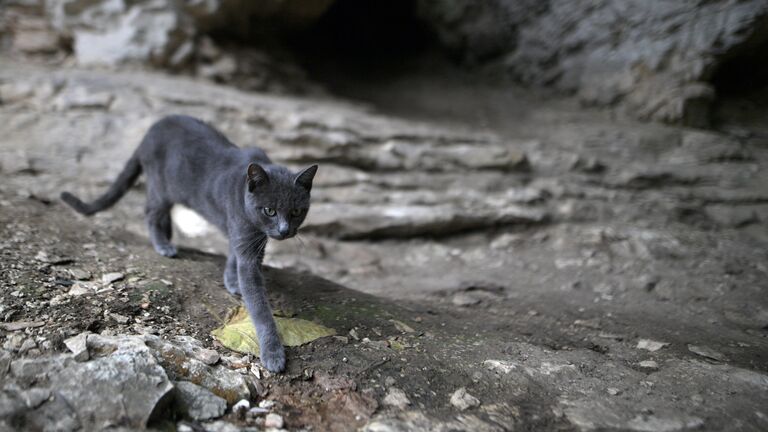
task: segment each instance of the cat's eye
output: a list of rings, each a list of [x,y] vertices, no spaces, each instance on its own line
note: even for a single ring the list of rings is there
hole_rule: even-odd
[[[303,210],[298,208],[295,208],[290,211],[290,215],[294,217],[300,216],[302,214]]]
[[[265,207],[263,208],[263,212],[266,216],[270,217],[274,217],[276,214],[276,213],[275,209],[271,208]]]

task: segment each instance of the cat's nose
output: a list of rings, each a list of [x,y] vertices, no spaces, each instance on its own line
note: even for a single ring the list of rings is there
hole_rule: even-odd
[[[289,225],[285,224],[286,225],[280,225],[278,229],[278,231],[281,237],[287,237],[289,233],[290,229]]]

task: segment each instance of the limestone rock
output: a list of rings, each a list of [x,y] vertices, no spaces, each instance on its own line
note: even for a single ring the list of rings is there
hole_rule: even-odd
[[[92,91],[87,88],[78,86],[68,86],[57,96],[52,105],[59,110],[82,109],[107,109],[115,96],[107,92]]]
[[[251,402],[246,399],[242,399],[236,403],[232,406],[232,412],[240,416],[240,415],[244,415],[250,408],[250,403]]]
[[[29,328],[33,328],[43,326],[45,323],[45,321],[14,321],[16,322],[0,323],[0,329],[11,332],[14,331],[23,330]]]
[[[636,348],[645,350],[653,352],[657,351],[670,344],[666,342],[662,342],[646,339],[640,339],[637,344]]]
[[[3,378],[7,373],[10,367],[11,361],[11,353],[4,350],[0,350],[0,378]]]
[[[468,306],[472,306],[480,303],[481,299],[466,292],[459,292],[454,294],[452,298],[452,303],[457,306],[467,307]]]
[[[145,428],[156,406],[165,402],[170,396],[173,387],[163,369],[145,345],[132,338],[105,338],[98,335],[93,335],[88,338],[89,345],[94,351],[93,359],[86,362],[74,362],[67,356],[60,356],[44,359],[20,359],[13,362],[11,368],[12,376],[16,378],[46,376],[51,388],[55,389],[56,395],[74,410],[83,427],[89,429],[99,429],[114,421],[115,413],[119,411],[126,425],[136,428]]]
[[[700,345],[688,345],[688,350],[696,354],[705,358],[717,361],[723,362],[728,360],[727,356],[709,347]]]
[[[394,406],[398,408],[403,409],[412,403],[411,402],[403,390],[395,387],[391,387],[382,402],[386,405]]]
[[[144,339],[146,343],[153,351],[172,379],[190,381],[209,390],[214,394],[223,398],[229,403],[233,404],[242,399],[247,399],[251,396],[248,384],[244,376],[232,370],[219,366],[211,366],[194,357],[196,349],[200,349],[199,342],[195,343],[191,342],[191,338],[186,337],[176,338],[180,345],[165,341],[155,336],[145,335]]]
[[[72,277],[78,280],[87,280],[91,278],[91,273],[88,271],[81,269],[77,268],[73,268],[68,270],[68,271]]]
[[[33,409],[38,407],[46,401],[52,397],[52,393],[49,389],[43,388],[32,388],[21,393],[23,399],[27,408]]]
[[[495,371],[499,373],[507,374],[516,369],[517,369],[517,365],[513,363],[508,361],[498,360],[487,360],[482,363],[490,370]]]
[[[565,400],[561,402],[565,417],[577,430],[584,431],[609,430],[648,431],[662,431],[669,432],[701,429],[704,423],[701,418],[691,416],[678,412],[664,410],[664,413],[656,413],[649,415],[632,415],[632,410],[625,406],[621,406],[614,401],[599,399],[582,399],[573,401]]]
[[[268,428],[277,428],[279,429],[283,427],[284,423],[282,416],[274,413],[267,414],[265,419],[264,426]]]
[[[205,423],[204,426],[204,430],[208,432],[241,432],[244,430],[239,427],[231,423],[221,420],[217,420],[217,421]]]
[[[208,390],[193,383],[185,381],[180,381],[175,383],[177,409],[186,416],[194,420],[205,420],[217,418],[223,415],[226,410],[227,404],[225,399],[215,395]]]
[[[89,334],[88,332],[84,332],[63,341],[65,346],[72,352],[76,361],[87,361],[90,357],[87,346],[87,338]]]
[[[462,411],[472,408],[478,407],[480,403],[479,399],[467,392],[466,388],[463,387],[458,389],[451,395],[450,400],[451,405]]]
[[[509,205],[501,207],[473,208],[464,210],[452,205],[407,205],[399,206],[340,204],[328,205],[322,203],[313,206],[311,214],[303,226],[305,231],[346,239],[394,237],[407,237],[423,235],[439,235],[486,227],[519,224],[537,224],[548,220],[548,213],[540,208]]]
[[[315,130],[301,129],[281,133],[277,136],[283,145],[274,154],[284,160],[299,162],[315,160],[330,161],[340,165],[366,169],[394,170],[419,169],[435,172],[472,169],[508,171],[528,171],[529,162],[525,153],[515,149],[509,144],[498,142],[495,138],[487,137],[435,136],[428,135],[396,138],[375,134],[367,136],[358,131],[344,130]],[[514,143],[516,148],[528,143]],[[361,140],[371,141],[361,146]]]
[[[237,400],[250,397],[249,386],[242,375],[223,366],[212,367],[187,354],[186,350],[195,355],[208,350],[201,349],[200,342],[188,337],[167,341],[152,335],[134,336],[107,336],[85,332],[63,342],[74,354],[12,360],[9,355],[0,355],[0,375],[9,374],[9,379],[43,383],[46,387],[32,389],[14,396],[26,409],[60,414],[64,426],[74,424],[69,419],[79,419],[84,429],[99,429],[112,422],[119,416],[122,422],[133,428],[144,428],[160,406],[170,402],[175,397],[177,410],[193,420],[206,420],[219,417],[225,413],[228,400],[233,403]],[[30,413],[25,424],[31,427],[37,420],[46,425],[54,424],[55,420],[40,418],[35,421]],[[15,402],[8,400],[9,407],[13,407]],[[61,412],[71,406],[72,412]],[[168,376],[180,381],[172,383]],[[0,412],[0,426],[4,418]],[[27,412],[20,408],[24,417]]]
[[[124,278],[124,274],[119,272],[110,272],[112,273],[107,273],[103,274],[101,279],[103,284],[106,285],[110,284],[114,282],[122,280]]]
[[[73,296],[77,296],[90,295],[94,293],[95,289],[94,284],[87,282],[75,282],[72,286],[68,292],[68,295]]]

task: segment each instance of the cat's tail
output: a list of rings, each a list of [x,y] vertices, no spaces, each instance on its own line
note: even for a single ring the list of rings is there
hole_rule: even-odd
[[[110,186],[106,193],[91,203],[85,203],[69,192],[62,192],[60,196],[62,200],[78,212],[88,216],[108,208],[115,204],[130,188],[135,182],[141,173],[142,169],[138,159],[134,155],[126,164],[119,176]]]

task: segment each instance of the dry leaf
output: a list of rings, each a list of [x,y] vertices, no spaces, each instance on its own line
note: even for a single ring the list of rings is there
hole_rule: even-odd
[[[212,335],[223,345],[232,350],[243,353],[259,355],[259,344],[254,326],[244,307],[240,306],[237,311],[228,321],[225,325],[212,331]],[[337,333],[332,329],[303,319],[274,316],[276,324],[283,346],[296,346],[304,344],[321,337],[331,336]]]

